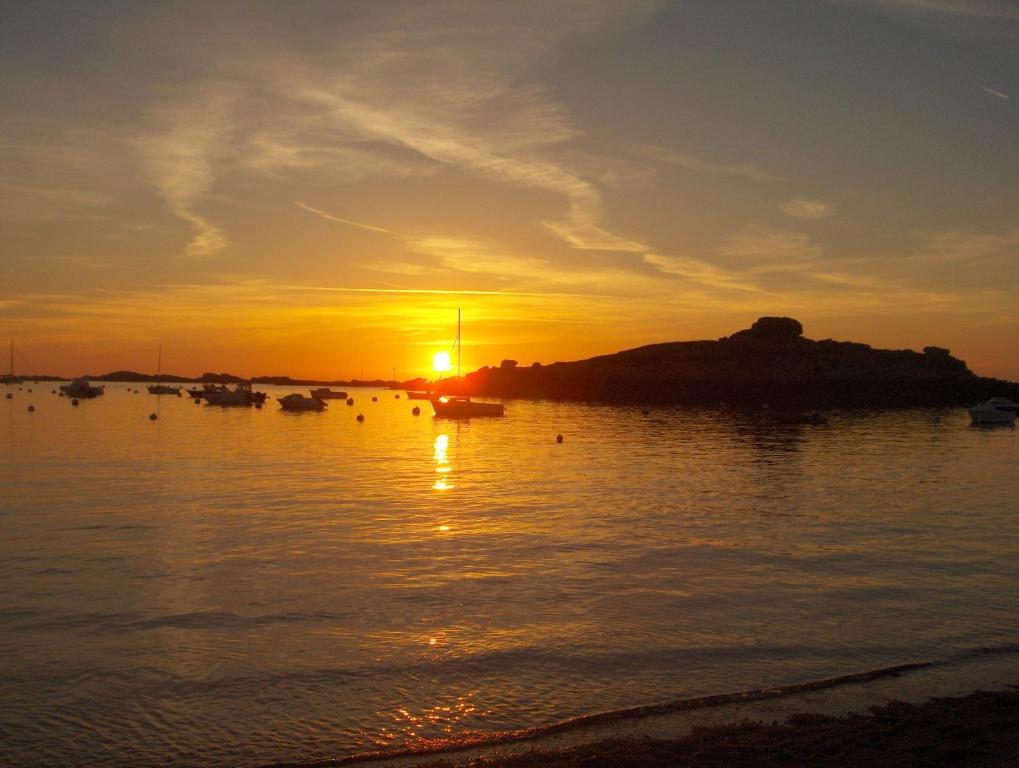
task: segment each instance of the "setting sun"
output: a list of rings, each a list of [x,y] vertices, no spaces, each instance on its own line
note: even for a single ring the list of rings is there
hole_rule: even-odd
[[[433,357],[433,367],[434,371],[442,373],[451,370],[451,362],[449,352],[437,352]]]

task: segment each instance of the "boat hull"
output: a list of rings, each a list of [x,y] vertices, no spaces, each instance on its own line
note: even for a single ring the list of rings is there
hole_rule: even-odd
[[[278,401],[283,410],[292,411],[322,411],[326,409],[326,404],[320,399],[312,397],[306,397],[299,395],[291,395],[279,398]]]
[[[986,406],[978,406],[969,410],[972,425],[978,426],[1001,425],[1015,425],[1016,413],[1009,411],[1000,410],[984,405]]]
[[[431,401],[436,418],[467,419],[481,417],[502,417],[506,413],[503,404],[493,403],[484,403],[458,399],[450,399],[444,402],[440,399],[435,399]]]
[[[312,397],[322,400],[337,399],[341,399],[346,400],[348,396],[347,392],[334,391],[327,389],[317,389],[315,390],[309,390]]]
[[[180,396],[182,387],[176,387],[165,385],[150,385],[146,387],[150,394],[159,395],[175,395]]]
[[[203,396],[209,405],[229,406],[240,406],[261,405],[267,399],[267,394],[262,392],[254,392],[247,388],[218,392],[206,392]]]
[[[80,399],[91,399],[104,394],[105,389],[104,385],[100,385],[94,386],[83,380],[74,380],[70,384],[64,385],[60,385],[59,389],[65,396]]]

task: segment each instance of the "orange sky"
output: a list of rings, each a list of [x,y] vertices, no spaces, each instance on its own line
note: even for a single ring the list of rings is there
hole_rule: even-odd
[[[718,338],[771,313],[798,317],[810,338],[830,337],[896,348],[949,347],[978,373],[1019,379],[1019,205],[1014,72],[1019,71],[1019,12],[992,0],[793,0],[764,4],[609,2],[483,4],[452,2],[310,5],[299,10],[275,4],[107,4],[85,7],[16,2],[7,8],[0,52],[0,333],[16,338],[22,372],[70,374],[154,369],[160,343],[166,372],[338,378],[430,375],[433,354],[454,341],[457,308],[463,309],[465,370],[511,358],[524,363],[575,359],[657,341]]]

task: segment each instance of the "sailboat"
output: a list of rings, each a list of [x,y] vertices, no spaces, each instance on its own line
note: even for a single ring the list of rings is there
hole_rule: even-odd
[[[169,385],[159,384],[147,385],[147,389],[150,394],[161,395],[167,394],[181,396],[181,387],[174,387]],[[157,365],[157,379],[161,374],[161,354],[162,346],[160,343],[159,347]]]
[[[504,405],[496,403],[485,403],[473,401],[469,396],[457,396],[433,394],[430,399],[436,417],[460,419],[467,419],[475,417],[503,416],[505,410]],[[457,376],[460,377],[461,335],[461,310],[458,308],[458,325],[456,341],[457,361]]]
[[[9,374],[0,376],[0,382],[10,385],[23,383],[21,378],[15,376],[14,371],[14,343],[13,338],[10,341],[10,365]]]

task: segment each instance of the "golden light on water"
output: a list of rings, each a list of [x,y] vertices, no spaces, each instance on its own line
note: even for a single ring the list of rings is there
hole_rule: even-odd
[[[452,366],[450,356],[448,352],[443,351],[436,353],[433,357],[433,370],[440,373],[450,371]]]
[[[434,459],[438,476],[432,487],[436,490],[449,490],[455,486],[447,479],[451,469],[448,457],[448,447],[449,437],[445,434],[441,434],[436,437],[434,445]]]

